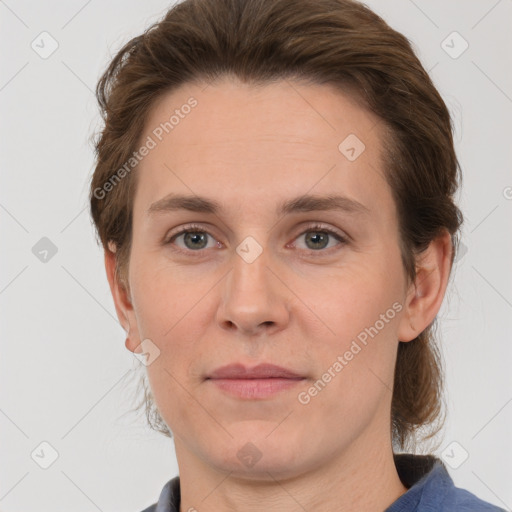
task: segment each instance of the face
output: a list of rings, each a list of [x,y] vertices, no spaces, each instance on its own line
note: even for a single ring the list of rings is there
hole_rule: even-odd
[[[197,464],[253,478],[290,477],[352,457],[390,440],[389,419],[394,367],[407,289],[399,248],[397,211],[384,178],[382,125],[377,118],[339,91],[324,85],[301,85],[284,81],[261,87],[225,79],[215,84],[187,85],[161,98],[153,107],[141,140],[152,146],[139,164],[133,214],[133,236],[129,270],[130,304],[124,312],[130,330],[127,347],[134,352],[143,340],[157,356],[146,368],[158,410],[174,434],[178,464]],[[240,373],[264,364],[279,366],[289,373],[262,368],[244,376]],[[231,373],[220,371],[228,365],[237,365]],[[178,201],[176,195],[192,198]]]

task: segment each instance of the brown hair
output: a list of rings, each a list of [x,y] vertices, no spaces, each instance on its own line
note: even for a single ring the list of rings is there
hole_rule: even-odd
[[[304,80],[313,84],[331,84],[352,95],[360,104],[379,116],[385,129],[384,171],[398,210],[401,252],[405,274],[411,283],[416,279],[416,257],[445,229],[452,235],[452,265],[458,248],[458,232],[464,218],[452,199],[462,178],[452,139],[452,123],[448,109],[414,52],[407,38],[391,28],[377,15],[361,3],[351,0],[185,0],[171,8],[162,20],[125,44],[113,59],[99,81],[96,92],[105,125],[95,144],[97,162],[90,188],[91,213],[101,242],[106,251],[112,242],[116,249],[116,270],[119,281],[128,290],[127,272],[131,245],[131,215],[136,183],[136,166],[105,193],[105,185],[129,159],[138,146],[149,110],[161,96],[186,83],[210,82],[229,74],[251,84],[262,84],[284,79]],[[442,363],[434,334],[435,321],[413,341],[399,344],[395,373],[390,426],[394,447],[413,446],[418,433],[428,427],[425,439],[433,437],[442,427],[434,428],[443,413]],[[155,406],[151,392],[144,382],[146,413],[150,426],[166,435],[172,435]]]

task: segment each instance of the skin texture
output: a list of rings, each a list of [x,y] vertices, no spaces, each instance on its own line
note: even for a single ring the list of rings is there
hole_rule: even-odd
[[[149,338],[161,353],[146,369],[158,409],[173,433],[181,480],[182,511],[299,511],[382,511],[406,491],[398,478],[391,454],[390,409],[398,340],[411,341],[434,320],[444,297],[450,269],[451,244],[448,232],[434,241],[418,262],[417,284],[408,286],[400,258],[397,215],[390,188],[384,180],[381,157],[383,132],[380,120],[331,86],[282,81],[257,87],[227,77],[214,84],[188,84],[160,98],[152,107],[141,141],[193,96],[198,104],[140,161],[133,213],[133,236],[127,292],[114,277],[115,253],[105,251],[105,265],[119,320],[128,334],[126,348],[139,353],[141,341]],[[265,399],[240,399],[226,394],[204,378],[215,368],[236,362],[252,367],[263,362],[284,366],[306,377],[292,388]],[[369,215],[356,217],[340,211],[315,211],[276,216],[277,204],[303,194],[348,196],[369,208]],[[306,405],[297,400],[299,392],[308,390],[347,351],[358,334],[376,323],[396,302],[401,306],[394,316]],[[225,211],[216,214],[179,210],[148,215],[148,207],[171,192],[202,196],[218,201]],[[365,150],[352,162],[337,147],[351,133],[365,143]],[[205,240],[186,241],[182,234],[170,244],[163,244],[188,223],[200,224]],[[250,264],[235,249],[250,235],[263,252]],[[331,235],[318,243],[317,222],[347,238],[344,244]],[[243,463],[238,455],[252,449],[260,458],[253,464]]]

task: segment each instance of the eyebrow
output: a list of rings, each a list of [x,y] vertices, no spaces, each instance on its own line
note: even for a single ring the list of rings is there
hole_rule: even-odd
[[[337,195],[320,196],[316,195],[303,195],[287,200],[280,204],[276,210],[278,216],[294,213],[318,211],[342,211],[353,215],[362,216],[367,216],[371,213],[370,209],[361,203],[345,196]],[[205,197],[185,195],[171,193],[159,200],[153,203],[147,210],[147,215],[153,215],[157,213],[162,213],[180,210],[185,210],[200,213],[218,214],[224,211],[223,207],[216,201]]]

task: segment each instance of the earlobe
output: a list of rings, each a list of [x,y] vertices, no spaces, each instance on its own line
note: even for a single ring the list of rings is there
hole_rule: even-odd
[[[450,232],[444,231],[444,233],[431,242],[428,248],[418,257],[417,264],[416,279],[411,285],[408,291],[403,314],[399,327],[398,339],[405,342],[413,340],[433,322],[442,304],[447,286],[451,267],[452,245]]]
[[[124,329],[128,335],[130,331],[130,322],[129,317],[130,313],[133,309],[132,305],[124,286],[119,281],[116,271],[116,252],[111,250],[112,246],[110,241],[109,244],[109,249],[105,249],[104,256],[106,273],[118,318],[123,329]]]
[[[417,297],[415,286],[412,284],[407,296],[404,307],[404,311],[399,325],[398,334],[398,340],[402,342],[407,342],[416,338],[419,333],[415,326],[416,321],[415,318],[416,311],[415,310],[415,301]]]

